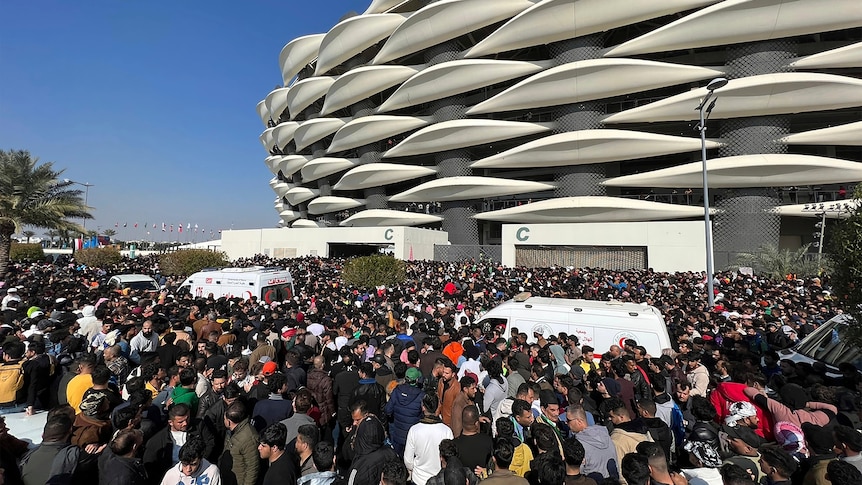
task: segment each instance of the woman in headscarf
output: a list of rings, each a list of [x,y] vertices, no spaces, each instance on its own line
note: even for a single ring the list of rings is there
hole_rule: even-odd
[[[557,344],[553,344],[549,346],[550,352],[555,375],[559,375],[568,374],[570,371],[570,366],[566,363],[565,352],[561,346]]]
[[[365,485],[379,482],[383,466],[388,461],[399,459],[393,449],[384,445],[385,437],[385,430],[380,421],[374,415],[370,414],[359,423],[354,441],[354,455],[348,476],[348,485]]]
[[[508,394],[508,380],[502,374],[502,366],[500,362],[492,359],[487,362],[486,367],[488,378],[487,382],[484,386],[483,405],[482,409],[486,411],[496,410],[502,400],[506,398]]]

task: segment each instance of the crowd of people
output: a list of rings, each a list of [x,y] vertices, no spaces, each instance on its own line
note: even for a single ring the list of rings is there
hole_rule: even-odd
[[[715,276],[715,306],[708,307],[704,274],[567,268],[508,268],[489,262],[408,262],[405,282],[391,287],[355,288],[340,280],[344,259],[300,258],[277,261],[262,256],[236,261],[236,265],[286,266],[294,275],[294,295],[279,303],[178,293],[180,279],[161,275],[156,258],[141,257],[109,268],[87,268],[71,260],[14,266],[1,287],[0,415],[47,413],[41,444],[19,440],[0,418],[0,475],[6,484],[201,485],[239,484],[462,485],[466,484],[629,485],[862,485],[862,445],[858,351],[832,373],[822,364],[796,364],[779,354],[841,312],[825,278],[776,279],[730,271]],[[664,315],[673,347],[651,356],[635,339],[597,350],[573,333],[527,335],[523,329],[477,325],[483,312],[523,291],[536,296],[641,302],[657,307]],[[106,286],[109,276],[122,273],[150,273],[163,285],[161,292],[113,291]]]

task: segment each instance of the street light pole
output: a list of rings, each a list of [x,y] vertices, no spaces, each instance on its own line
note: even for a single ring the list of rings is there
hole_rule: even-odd
[[[85,187],[85,206],[88,206],[88,198],[89,188],[95,185],[92,184],[74,181],[70,179],[64,179],[64,182],[79,185]],[[86,230],[86,218],[82,218],[82,227]]]
[[[713,98],[714,91],[726,85],[729,80],[721,78],[716,78],[709,82],[706,88],[708,92],[698,107],[699,115],[699,120],[698,131],[700,132],[701,144],[703,189],[704,221],[706,252],[708,306],[711,310],[714,306],[714,268],[712,238],[710,219],[710,208],[708,186],[707,153],[706,144],[706,127],[705,122],[708,115],[715,106],[716,99],[713,99],[711,104],[707,107],[709,100]]]
[[[820,218],[820,222],[815,224],[816,231],[813,236],[819,240],[814,243],[818,249],[817,254],[818,274],[822,272],[822,256],[828,217],[832,217],[838,219],[845,217],[853,210],[852,204],[837,202],[838,203],[825,204],[821,202],[819,203],[805,204],[802,210],[803,213],[814,213],[815,216]]]

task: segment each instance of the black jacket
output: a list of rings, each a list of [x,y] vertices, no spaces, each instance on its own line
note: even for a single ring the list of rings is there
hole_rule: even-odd
[[[287,393],[294,392],[301,387],[305,387],[307,383],[307,375],[305,370],[298,366],[286,368],[284,373],[287,385]]]
[[[34,406],[37,399],[38,399],[42,407],[46,409],[50,406],[49,390],[51,382],[51,375],[52,367],[50,357],[44,353],[29,360],[23,362],[22,368],[24,375],[24,385],[20,392],[18,402],[22,402],[29,406]]]
[[[382,422],[386,422],[385,408],[387,399],[386,390],[374,379],[361,379],[358,386],[352,392],[348,403],[348,407],[361,400],[365,401],[367,410],[372,413]]]
[[[146,442],[143,455],[143,463],[149,478],[149,483],[158,484],[172,465],[172,454],[173,444],[170,433],[169,425],[160,430]],[[199,420],[190,420],[187,430],[190,436],[198,434],[205,444],[204,457],[215,464],[213,453],[215,439],[211,431]]]
[[[635,372],[629,373],[629,378],[633,386],[636,400],[652,398],[654,394],[650,385],[644,377],[640,369],[636,369]]]
[[[147,482],[147,476],[146,471],[141,460],[137,458],[129,458],[115,455],[108,446],[100,456],[98,460],[99,474],[99,485],[145,485]]]
[[[384,445],[385,431],[380,421],[369,415],[358,426],[354,443],[355,455],[348,474],[348,485],[362,485],[378,483],[382,472],[383,465],[389,461],[399,460],[398,455],[389,447]]]
[[[673,447],[673,435],[666,423],[659,418],[643,418],[643,420],[649,430],[650,434],[655,442],[660,445],[665,454],[665,456],[671,458],[672,456],[671,452]]]
[[[359,384],[358,371],[351,369],[340,372],[334,376],[333,389],[336,396],[337,404],[337,419],[343,429],[352,426],[352,420],[349,408],[353,391]]]

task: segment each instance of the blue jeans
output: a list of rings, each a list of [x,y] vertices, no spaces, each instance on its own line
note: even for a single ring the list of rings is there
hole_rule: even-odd
[[[0,415],[12,414],[16,413],[20,413],[25,411],[27,407],[25,404],[17,404],[15,405],[11,405],[7,407],[0,407]]]

